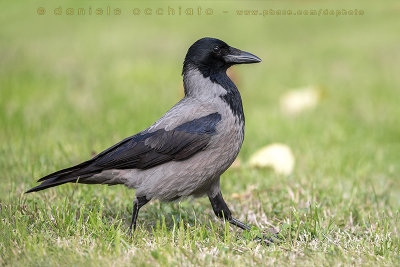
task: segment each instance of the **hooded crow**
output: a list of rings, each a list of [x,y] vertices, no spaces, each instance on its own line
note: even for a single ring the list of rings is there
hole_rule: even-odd
[[[50,174],[38,180],[41,184],[27,191],[26,193],[34,192],[67,183],[100,184],[114,185],[119,184],[136,189],[133,211],[129,232],[135,229],[139,209],[153,198],[162,201],[172,201],[189,196],[208,196],[215,214],[219,217],[240,228],[248,230],[249,226],[233,217],[221,194],[220,185],[220,177],[234,161],[240,150],[244,137],[245,121],[240,93],[226,73],[227,69],[236,64],[258,63],[262,60],[254,55],[232,47],[220,40],[212,38],[202,38],[194,43],[189,49],[184,60],[182,72],[185,96],[155,123],[143,131],[125,139],[100,153],[91,159],[77,165]]]

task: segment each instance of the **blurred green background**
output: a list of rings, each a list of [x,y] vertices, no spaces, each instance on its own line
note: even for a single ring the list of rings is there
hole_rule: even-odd
[[[184,57],[189,46],[198,39],[206,36],[219,38],[233,46],[253,53],[263,59],[263,64],[235,67],[235,78],[243,99],[246,121],[246,138],[239,158],[244,162],[259,148],[269,143],[280,142],[290,146],[297,160],[293,175],[283,177],[266,170],[255,170],[245,167],[228,171],[222,178],[223,191],[235,212],[243,215],[255,208],[257,217],[264,214],[273,225],[281,226],[288,217],[291,209],[302,208],[308,203],[319,203],[326,223],[333,218],[336,231],[348,229],[350,221],[359,227],[360,233],[368,232],[369,226],[386,224],[393,242],[380,255],[383,263],[390,264],[398,259],[398,213],[400,205],[400,63],[400,3],[396,1],[178,1],[80,1],[30,1],[12,2],[0,1],[0,201],[2,216],[1,264],[41,264],[40,255],[51,255],[47,264],[56,263],[61,253],[73,253],[71,246],[62,247],[64,251],[54,249],[59,232],[49,229],[44,218],[41,223],[29,210],[40,205],[43,214],[67,201],[72,208],[97,201],[107,210],[105,225],[119,214],[122,228],[127,227],[134,193],[121,187],[81,186],[67,185],[38,194],[22,195],[39,178],[58,169],[83,161],[118,141],[147,127],[159,118],[183,96],[181,70]],[[285,115],[279,107],[280,96],[292,89],[311,85],[321,87],[322,99],[316,108],[294,116]],[[264,10],[294,10],[362,10],[364,15],[260,15]],[[139,223],[149,228],[161,220],[162,207],[152,204],[139,215]],[[377,262],[373,240],[358,244],[366,249],[356,256],[360,263]],[[212,217],[212,212],[205,198],[194,203],[183,202],[185,212],[200,211]],[[252,201],[240,200],[230,197],[234,193],[243,193],[254,185]],[[115,252],[100,249],[84,259],[89,261],[101,255],[106,259]],[[231,259],[231,263],[258,263],[252,258],[242,254]],[[35,246],[26,249],[26,244],[45,233],[46,237]],[[26,228],[24,234],[18,233],[16,215]],[[179,7],[184,12],[188,8],[194,8],[194,15],[178,15]],[[242,10],[258,10],[258,15],[237,15]],[[139,242],[143,254],[151,258],[146,245]],[[340,260],[352,262],[345,249]],[[103,8],[103,15],[94,15],[96,8]],[[82,263],[83,259],[71,257],[71,262]],[[54,15],[55,8],[61,8],[62,15]],[[78,8],[85,8],[85,15],[78,15]],[[144,15],[146,8],[152,8],[152,15]],[[168,15],[168,8],[175,9],[176,15]],[[67,15],[67,8],[74,9],[74,15]],[[163,9],[164,15],[154,14],[159,8]],[[211,256],[211,262],[225,264]],[[115,9],[120,9],[121,15],[112,14]],[[212,15],[205,15],[206,9],[212,10]],[[308,255],[300,244],[298,250]],[[72,240],[76,232],[65,237]],[[140,15],[132,14],[136,7]],[[166,263],[175,263],[167,257]],[[196,15],[200,6],[202,14]],[[144,256],[142,263],[149,263]],[[266,259],[277,257],[271,254]]]

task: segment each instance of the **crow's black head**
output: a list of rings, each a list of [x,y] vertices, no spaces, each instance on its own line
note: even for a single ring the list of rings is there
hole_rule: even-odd
[[[189,49],[185,58],[182,75],[184,75],[189,69],[198,69],[202,73],[205,78],[213,74],[226,71],[231,66],[237,64],[245,64],[261,62],[261,59],[254,55],[229,46],[228,44],[218,39],[205,37],[195,42]]]

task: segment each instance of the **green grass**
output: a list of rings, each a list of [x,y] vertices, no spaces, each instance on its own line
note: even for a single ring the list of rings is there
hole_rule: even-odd
[[[104,266],[137,265],[243,265],[400,265],[399,213],[400,203],[400,76],[399,31],[398,16],[400,5],[394,0],[383,4],[373,1],[341,2],[309,2],[299,3],[271,1],[205,1],[190,5],[186,2],[170,2],[170,6],[200,6],[222,11],[229,2],[229,11],[238,8],[356,8],[365,10],[365,16],[329,17],[255,17],[217,14],[209,17],[123,15],[106,17],[51,16],[52,8],[111,6],[120,8],[169,6],[161,2],[135,4],[125,1],[68,2],[6,3],[2,1],[0,18],[0,265],[100,265]],[[238,86],[242,94],[246,118],[246,138],[239,158],[245,163],[258,148],[273,142],[281,142],[291,146],[296,158],[295,172],[289,176],[279,176],[268,170],[255,170],[244,165],[238,169],[230,169],[222,176],[222,191],[235,216],[255,226],[251,232],[244,233],[216,219],[206,198],[184,200],[178,203],[151,202],[140,211],[136,234],[129,239],[124,234],[129,224],[134,192],[120,186],[65,185],[34,194],[24,195],[37,179],[53,171],[85,160],[118,141],[147,127],[182,97],[181,66],[187,47],[195,40],[204,36],[215,36],[261,57],[263,64],[236,67]],[[323,88],[323,98],[317,108],[289,118],[279,110],[279,98],[286,90],[316,84]],[[280,228],[279,241],[269,246],[252,240],[256,234],[272,227]],[[39,5],[49,9],[45,16],[37,16],[36,9]]]

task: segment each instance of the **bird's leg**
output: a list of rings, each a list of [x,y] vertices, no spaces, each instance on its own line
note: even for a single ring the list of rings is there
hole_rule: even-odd
[[[216,216],[227,221],[231,224],[236,226],[244,230],[249,230],[252,228],[251,227],[236,219],[232,217],[231,211],[229,209],[222,196],[221,192],[219,191],[214,197],[210,196],[209,197],[212,207]]]
[[[251,228],[250,226],[232,217],[232,215],[224,200],[220,191],[218,191],[218,193],[213,197],[209,195],[209,198],[214,211],[217,217],[224,219],[229,222],[229,223],[238,227],[244,230],[248,230],[248,232]],[[261,237],[258,236],[254,238],[254,240],[261,241],[269,245],[270,244],[274,242],[274,240],[270,237],[266,235],[264,235]]]
[[[147,200],[146,196],[141,197],[136,197],[133,203],[133,211],[131,221],[131,223],[128,230],[127,235],[130,235],[132,231],[132,227],[133,228],[133,232],[135,231],[137,223],[136,225],[139,209],[151,200]]]

